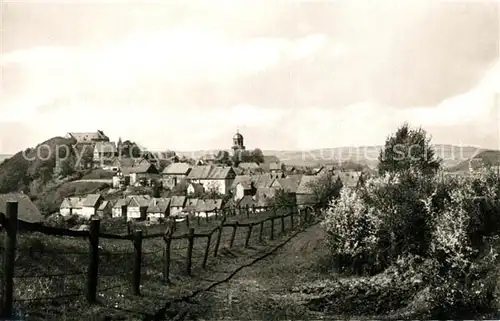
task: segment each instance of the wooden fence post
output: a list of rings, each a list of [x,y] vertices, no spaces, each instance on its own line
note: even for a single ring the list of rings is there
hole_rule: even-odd
[[[234,247],[233,246],[236,234],[236,231],[238,226],[238,222],[236,222],[238,221],[234,222],[232,236],[230,242],[230,248]]]
[[[196,214],[197,220],[197,224],[200,225],[201,224],[200,219],[201,221],[201,216],[199,213],[197,216]]]
[[[264,220],[260,222],[259,240],[261,242],[262,242],[264,227],[265,220],[264,222]]]
[[[3,218],[3,226],[6,231],[5,236],[5,245],[3,273],[3,280],[1,292],[1,309],[0,314],[2,318],[9,319],[12,317],[13,303],[13,282],[16,253],[16,243],[18,223],[18,203],[9,201],[6,205],[6,212]]]
[[[215,215],[214,213],[215,217],[215,220],[219,219],[218,218],[218,211],[216,207],[215,210]]]
[[[189,213],[188,213],[185,218],[185,222],[186,226],[189,230],[190,227],[190,224]]]
[[[285,230],[285,216],[283,213],[281,216],[281,233],[284,234]]]
[[[186,262],[186,274],[190,276],[191,276],[192,258],[192,254],[194,243],[194,228],[190,228],[188,236],[188,244]]]
[[[270,240],[274,240],[274,215],[271,219],[271,231]]]
[[[295,208],[292,206],[291,205],[290,220],[291,227],[292,231],[294,227],[294,212]]]
[[[249,205],[247,203],[246,208],[247,218],[251,218],[250,217]]]
[[[172,236],[174,228],[172,226],[168,226],[166,232],[164,236],[165,245],[164,249],[163,276],[163,280],[165,284],[169,284],[170,282],[169,276],[170,272],[170,255]]]
[[[210,249],[211,239],[212,234],[209,234],[208,239],[207,237],[207,242],[205,251],[202,266],[202,268],[205,269],[206,267],[207,262]]]
[[[255,205],[252,205],[252,214],[256,214],[256,210]]]
[[[90,222],[89,235],[89,247],[90,255],[88,268],[87,275],[87,280],[86,295],[88,303],[95,303],[97,295],[98,274],[99,256],[99,242],[100,220],[94,216]]]
[[[207,210],[206,215],[206,220],[208,224],[209,221],[209,213]]]
[[[239,204],[238,207],[237,215],[241,215],[241,207]]]
[[[246,237],[245,244],[245,248],[248,248],[249,244],[249,242],[251,235],[253,227],[253,223],[252,222],[249,226],[248,232]]]
[[[216,244],[214,252],[214,257],[217,257],[218,251],[220,244],[223,230],[223,226],[225,222],[226,218],[224,215],[220,224],[218,233],[217,237]]]
[[[143,233],[140,229],[133,232],[133,241],[135,253],[135,257],[133,271],[132,286],[132,290],[134,295],[140,295],[140,284],[141,274],[142,252],[142,243]]]

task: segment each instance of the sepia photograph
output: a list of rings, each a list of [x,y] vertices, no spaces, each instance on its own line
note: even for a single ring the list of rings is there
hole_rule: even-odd
[[[0,320],[139,320],[207,320],[500,320],[500,1],[418,0],[253,0],[182,1],[178,0],[0,0]]]

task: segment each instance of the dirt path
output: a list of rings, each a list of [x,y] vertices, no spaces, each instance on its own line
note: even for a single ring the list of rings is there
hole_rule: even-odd
[[[292,319],[297,318],[304,319],[318,319],[317,315],[312,316],[307,312],[282,296],[292,287],[297,284],[324,276],[330,273],[321,260],[325,257],[328,250],[325,245],[324,233],[320,225],[314,225],[304,231],[300,232],[282,247],[266,258],[241,270],[227,282],[222,283],[208,291],[201,293],[191,300],[190,304],[179,304],[175,306],[176,311],[186,311],[185,320],[222,320],[226,319],[251,320],[259,319],[264,320]]]

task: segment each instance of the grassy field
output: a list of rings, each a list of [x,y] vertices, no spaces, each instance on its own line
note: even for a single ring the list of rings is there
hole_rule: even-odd
[[[207,242],[206,238],[195,239],[192,272],[194,277],[185,276],[185,267],[187,240],[176,240],[172,241],[170,276],[171,285],[166,286],[162,279],[164,242],[161,238],[143,240],[143,254],[141,282],[141,297],[133,296],[131,290],[131,276],[133,268],[133,246],[130,240],[100,240],[98,295],[99,304],[90,307],[86,302],[83,291],[85,287],[89,245],[87,240],[81,239],[46,236],[38,233],[21,233],[18,238],[18,252],[15,265],[15,307],[27,314],[27,320],[65,319],[70,320],[90,319],[100,316],[107,316],[119,320],[135,320],[154,313],[158,309],[162,307],[167,299],[186,295],[206,284],[229,273],[242,262],[272,246],[272,242],[267,241],[259,242],[258,230],[252,233],[250,248],[243,248],[248,229],[238,228],[233,248],[229,250],[229,242],[232,232],[232,228],[224,228],[222,237],[220,255],[216,258],[212,257],[217,237],[211,237],[210,252],[207,268],[202,270],[202,262]],[[216,221],[195,228],[196,233],[202,233],[216,225]],[[268,213],[260,213],[250,218],[256,221],[272,214]],[[280,220],[275,220],[275,236],[280,235]],[[270,223],[265,225],[264,236],[270,236]],[[243,224],[245,217],[235,217],[227,220],[237,219]],[[288,229],[291,225],[287,218],[285,223]],[[177,233],[183,233],[181,227]]]

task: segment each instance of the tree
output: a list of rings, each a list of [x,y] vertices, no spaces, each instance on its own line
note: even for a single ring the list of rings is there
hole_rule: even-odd
[[[257,148],[255,148],[251,153],[251,157],[253,161],[254,162],[258,164],[264,163],[264,155],[261,149]]]
[[[171,193],[174,196],[185,196],[187,193],[188,182],[184,179],[184,180],[179,181],[179,183],[172,188]]]
[[[296,205],[296,201],[295,197],[294,197],[282,189],[279,189],[275,194],[270,202],[270,205],[273,205],[278,209],[282,208],[287,209],[294,207]]]
[[[403,172],[411,170],[423,174],[435,174],[440,168],[441,164],[441,160],[436,157],[435,152],[430,143],[430,137],[427,137],[427,133],[421,128],[415,129],[411,129],[407,123],[404,123],[397,131],[386,139],[385,145],[379,156],[378,170],[380,174]]]
[[[340,191],[343,186],[340,178],[332,173],[329,172],[319,176],[314,180],[310,182],[307,187],[310,189],[314,197],[314,201],[318,206],[320,208],[325,208],[329,206],[331,200],[340,197]]]
[[[119,156],[138,158],[137,157],[141,157],[142,152],[140,148],[135,142],[131,142],[130,140],[123,141],[121,153],[123,154]]]
[[[220,164],[229,165],[231,164],[231,160],[230,155],[228,151],[221,150],[216,154],[215,161],[216,163]]]

